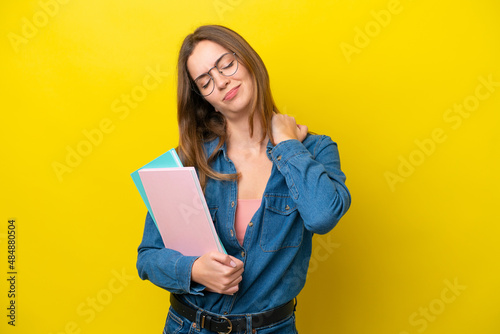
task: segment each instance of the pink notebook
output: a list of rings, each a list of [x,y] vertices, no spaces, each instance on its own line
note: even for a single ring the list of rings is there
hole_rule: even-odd
[[[217,251],[226,253],[217,235],[203,194],[194,167],[180,167],[178,168],[156,168],[139,170],[139,174],[165,246],[167,248],[176,250],[187,256],[200,256],[210,251]]]

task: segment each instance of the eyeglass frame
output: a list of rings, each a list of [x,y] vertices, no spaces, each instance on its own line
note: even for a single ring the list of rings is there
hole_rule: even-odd
[[[193,85],[192,90],[196,92],[199,96],[206,97],[212,94],[215,89],[215,80],[211,74],[210,75],[210,71],[214,69],[214,68],[217,69],[220,74],[226,77],[234,76],[233,75],[237,72],[239,68],[239,64],[238,57],[236,53],[237,52],[227,52],[223,54],[215,61],[215,65],[212,67],[206,72],[201,74],[195,79],[191,79]],[[234,72],[230,75],[224,75],[218,67],[218,62],[225,56],[229,54],[231,54],[234,56],[236,63],[236,68]],[[202,76],[204,75],[208,75],[212,81],[213,82],[213,86],[211,92],[205,95],[201,93],[197,85],[196,84],[196,80]]]

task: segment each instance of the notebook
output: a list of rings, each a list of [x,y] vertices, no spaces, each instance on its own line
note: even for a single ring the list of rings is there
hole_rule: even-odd
[[[175,167],[171,168],[142,168],[138,172],[153,215],[154,215],[158,229],[162,237],[165,247],[176,250],[187,256],[199,256],[211,251],[226,252],[216,233],[195,169],[191,167]]]
[[[153,214],[147,197],[139,175],[139,170],[143,168],[155,168],[178,167],[182,167],[182,164],[175,150],[176,149],[171,149],[139,169],[133,172],[131,176],[151,216],[156,225],[156,219]]]

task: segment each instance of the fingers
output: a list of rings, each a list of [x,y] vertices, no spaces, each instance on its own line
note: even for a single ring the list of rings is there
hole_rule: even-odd
[[[302,142],[307,135],[308,128],[304,125],[298,125],[294,117],[288,115],[280,114],[274,114],[272,120],[272,128],[274,143],[276,145],[283,141],[291,139],[296,139]]]
[[[240,260],[232,256],[228,255],[227,256],[231,259],[230,263],[235,263],[234,264],[234,266],[232,264],[230,265],[234,267],[234,268],[239,268],[243,269],[243,267],[244,263]]]
[[[218,252],[210,252],[197,259],[193,264],[191,277],[192,281],[202,284],[210,291],[225,294],[234,294],[238,289],[238,285],[241,281],[244,268],[243,262],[234,257]]]
[[[219,262],[220,263],[233,268],[242,267],[243,267],[243,262],[236,258],[229,255],[218,252],[212,252],[211,255],[214,260]]]
[[[297,125],[298,129],[299,129],[298,134],[298,140],[302,142],[306,137],[308,132],[308,127],[305,125]]]
[[[215,280],[213,288],[214,288],[216,292],[224,294],[233,294],[237,292],[239,288],[239,284],[242,280],[242,274],[244,270],[244,265],[242,261],[234,257],[225,254],[219,253],[214,254],[214,260],[220,263],[221,267],[215,268],[218,270],[218,274],[214,274],[214,280]]]
[[[273,115],[272,122],[272,128],[274,143],[276,145],[283,141],[291,139],[298,139],[297,134],[297,128],[296,123],[294,118],[290,116],[282,114]]]
[[[241,273],[237,275],[223,276],[215,283],[214,287],[216,292],[223,294],[232,294],[236,293],[239,289],[239,284],[242,280],[242,274],[241,276],[242,271],[239,272]]]

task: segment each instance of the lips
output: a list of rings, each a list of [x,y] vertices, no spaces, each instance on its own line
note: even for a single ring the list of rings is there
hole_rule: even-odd
[[[236,95],[241,85],[238,85],[238,86],[234,88],[227,92],[223,99],[223,101],[227,101],[233,99]]]

